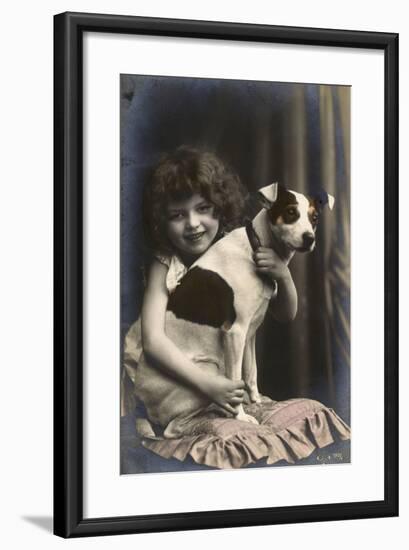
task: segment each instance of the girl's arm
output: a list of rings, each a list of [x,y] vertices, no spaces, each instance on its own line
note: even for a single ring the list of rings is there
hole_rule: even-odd
[[[260,247],[254,254],[254,259],[259,273],[268,274],[271,278],[277,281],[278,289],[276,298],[270,302],[269,310],[277,321],[282,322],[292,321],[295,317],[297,310],[298,300],[297,293],[289,268],[271,248]]]
[[[142,309],[142,339],[144,352],[162,368],[174,377],[198,390],[232,414],[236,413],[234,407],[243,401],[243,390],[244,384],[241,380],[234,382],[222,376],[212,376],[203,372],[192,362],[182,352],[167,336],[165,330],[165,317],[168,300],[168,292],[166,286],[167,267],[155,259],[152,264],[144,297]]]

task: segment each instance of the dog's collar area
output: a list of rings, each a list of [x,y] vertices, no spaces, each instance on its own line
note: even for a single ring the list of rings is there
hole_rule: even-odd
[[[259,237],[256,232],[253,225],[252,220],[247,220],[245,224],[246,233],[251,246],[252,250],[255,251],[261,246],[261,242]]]
[[[251,220],[247,220],[245,224],[246,233],[251,246],[252,250],[255,251],[261,246],[261,242],[259,237],[253,225]],[[274,296],[277,290],[277,282],[270,277],[266,274],[262,274],[258,273],[258,275],[266,284],[267,282],[268,287],[272,287],[272,295]]]
[[[253,224],[253,220],[246,220],[245,224],[245,228],[248,239],[252,249],[255,252],[259,247],[264,246],[268,246],[272,248],[287,265],[291,258],[295,251],[290,251],[284,247],[282,243],[275,237],[274,232],[270,233],[271,244],[262,244],[261,240]]]

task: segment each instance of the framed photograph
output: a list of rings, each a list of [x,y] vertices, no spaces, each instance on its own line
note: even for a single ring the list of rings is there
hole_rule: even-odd
[[[395,34],[71,13],[55,15],[55,164],[54,502],[55,534],[66,537],[394,516],[398,514],[398,40]]]

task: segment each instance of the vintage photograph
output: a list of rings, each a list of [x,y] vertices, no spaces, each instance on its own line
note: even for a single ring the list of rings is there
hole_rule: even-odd
[[[120,233],[121,341],[120,372],[121,474],[128,474],[264,467],[322,466],[350,462],[351,430],[350,375],[350,87],[328,84],[272,82],[121,74],[120,83],[121,229]]]

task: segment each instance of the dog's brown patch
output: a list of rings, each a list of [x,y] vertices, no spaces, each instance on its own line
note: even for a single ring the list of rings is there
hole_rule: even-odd
[[[277,198],[275,202],[268,212],[270,221],[275,225],[286,223],[287,224],[294,223],[299,217],[298,207],[298,202],[295,195],[279,184]]]
[[[319,210],[317,206],[316,201],[314,198],[309,198],[309,200],[308,217],[314,229],[315,229],[318,223],[319,217]]]

